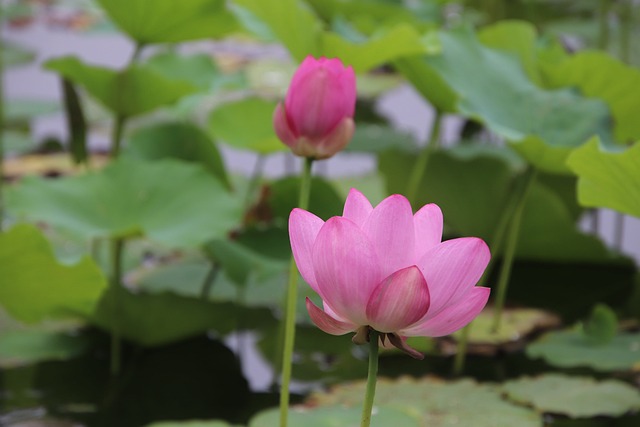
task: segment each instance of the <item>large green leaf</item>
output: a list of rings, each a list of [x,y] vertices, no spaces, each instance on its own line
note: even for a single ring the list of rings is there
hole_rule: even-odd
[[[597,381],[592,378],[584,377],[572,377],[560,374],[548,374],[535,378],[523,378],[507,382],[502,388],[509,398],[519,403],[533,406],[537,411],[558,414],[565,414],[573,418],[586,418],[600,415],[615,416],[621,416],[628,412],[640,409],[640,392],[632,386],[616,380]]]
[[[450,109],[451,93],[456,95],[455,110],[468,117],[480,121],[494,132],[512,142],[514,147],[532,164],[546,171],[567,173],[568,169],[564,163],[571,149],[579,146],[595,134],[601,136],[606,142],[611,141],[609,110],[604,102],[581,97],[568,89],[549,91],[538,88],[527,76],[518,60],[508,53],[492,49],[482,45],[468,29],[440,33],[442,53],[425,57],[421,63],[400,66],[400,72],[408,71],[408,77],[413,82],[417,78],[431,82],[430,77],[436,75],[435,88],[422,91],[427,97],[433,96],[435,105],[446,110]],[[446,82],[450,89],[442,89],[442,82]]]
[[[102,67],[87,65],[75,57],[63,57],[48,61],[45,65],[46,69],[57,72],[66,78],[81,86],[114,113],[126,117],[139,115],[148,112],[161,106],[171,104],[183,97],[196,91],[197,87],[190,83],[183,80],[174,80],[160,73],[153,67],[146,65],[135,65],[120,71]]]
[[[90,172],[85,175],[52,180],[37,178],[26,179],[9,193],[9,206],[15,215],[43,221],[70,230],[88,239],[98,237],[129,237],[143,234],[156,241],[172,247],[192,246],[201,244],[212,238],[224,236],[240,221],[240,203],[227,192],[223,185],[202,167],[168,159],[151,162],[122,158],[98,172]]]
[[[288,424],[292,427],[345,427],[354,426],[359,424],[362,416],[362,408],[346,408],[342,406],[332,406],[330,407],[312,408],[302,407],[298,408],[294,407],[289,411],[288,418]],[[384,427],[392,425],[396,427],[418,427],[421,425],[415,417],[396,409],[384,406],[376,405],[370,421],[372,427]],[[280,414],[278,409],[270,409],[259,413],[250,420],[249,427],[271,427],[277,425],[280,419]]]
[[[422,424],[432,427],[465,426],[484,427],[499,426],[539,427],[543,425],[539,415],[527,408],[511,404],[501,398],[500,391],[496,386],[477,383],[471,380],[463,380],[448,382],[432,378],[412,379],[406,377],[398,380],[379,379],[375,399],[376,405],[387,406],[418,417]],[[313,394],[308,401],[315,406],[331,406],[340,404],[350,407],[359,406],[364,398],[365,382],[338,385],[328,392]]]
[[[287,146],[278,140],[273,129],[272,118],[277,103],[257,98],[249,98],[224,104],[215,109],[211,114],[209,121],[209,128],[213,135],[218,139],[236,148],[247,149],[266,154],[287,149]]]
[[[182,80],[189,82],[203,90],[210,89],[215,81],[220,78],[221,74],[210,55],[205,54],[185,55],[181,55],[175,52],[166,52],[155,55],[149,59],[144,63],[171,80]]]
[[[243,9],[263,22],[271,33],[285,46],[296,60],[301,61],[308,55],[319,55],[321,51],[320,36],[321,26],[320,22],[311,9],[303,2],[299,0],[283,0],[275,1],[253,0],[234,0],[235,5]]]
[[[607,345],[598,345],[586,337],[581,329],[577,327],[572,329],[547,333],[526,348],[527,355],[532,358],[542,358],[551,365],[563,368],[586,367],[601,371],[617,371],[636,370],[640,369],[640,333],[624,333],[614,336]]]
[[[106,281],[99,269],[90,258],[84,258],[74,266],[61,265],[56,259],[50,246],[36,227],[24,224],[16,226],[4,234],[0,234],[0,275],[2,282],[0,289],[0,303],[15,318],[25,322],[36,322],[51,317],[66,315],[87,315],[91,313],[106,285]]]
[[[596,138],[584,146],[574,151],[569,158],[568,164],[578,176],[578,200],[582,205],[592,207],[606,207],[635,216],[640,218],[640,142],[620,154],[602,151]]]
[[[168,122],[155,125],[137,130],[130,138],[123,155],[146,160],[156,160],[166,158],[172,158],[200,164],[228,188],[231,187],[221,155],[216,145],[203,130],[193,124],[180,122]]]
[[[225,0],[181,0],[177,2],[173,0],[99,0],[99,2],[116,24],[139,44],[178,42],[197,39],[220,37],[236,29],[236,23],[232,15],[227,10]]]
[[[368,40],[360,42],[351,42],[334,33],[326,32],[322,34],[322,51],[324,56],[341,58],[345,64],[352,65],[356,72],[364,72],[398,58],[410,55],[417,55],[425,52],[427,48],[420,35],[414,28],[406,24],[400,24],[379,34],[374,35]]]
[[[628,142],[640,139],[640,122],[637,118],[637,113],[640,109],[640,70],[634,67],[629,66],[605,53],[596,51],[585,51],[569,57],[558,65],[545,67],[545,78],[552,87],[560,87],[573,86],[578,88],[584,96],[602,99],[608,104],[613,116],[614,133],[617,141]]]

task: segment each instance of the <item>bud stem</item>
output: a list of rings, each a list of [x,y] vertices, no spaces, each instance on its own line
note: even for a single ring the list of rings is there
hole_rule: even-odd
[[[378,350],[379,332],[372,329],[370,330],[369,339],[370,349],[369,356],[368,375],[361,422],[361,427],[369,427],[370,425],[373,406],[375,396],[378,367]]]

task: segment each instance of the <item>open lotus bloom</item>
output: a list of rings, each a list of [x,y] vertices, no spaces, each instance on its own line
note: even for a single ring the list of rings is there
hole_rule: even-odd
[[[434,204],[425,205],[414,215],[409,201],[402,195],[391,195],[374,208],[362,193],[352,188],[345,203],[343,216],[331,218],[325,222],[311,213],[301,209],[293,209],[289,219],[289,232],[293,254],[300,273],[323,301],[323,310],[307,299],[306,304],[310,317],[318,327],[329,334],[340,335],[355,331],[354,342],[362,343],[368,339],[370,327],[380,332],[383,345],[391,344],[417,358],[423,358],[422,354],[407,346],[405,341],[408,336],[440,336],[447,335],[465,326],[479,314],[486,304],[490,293],[489,288],[475,286],[482,275],[490,259],[490,252],[483,240],[474,237],[454,239],[442,242],[443,217],[440,208]]]
[[[355,128],[353,119],[356,101],[356,79],[352,67],[345,67],[339,59],[315,58],[308,56],[302,63],[294,75],[283,103],[278,104],[273,115],[274,129],[279,138],[297,155],[317,159],[324,159],[332,156],[345,147],[352,138]]]

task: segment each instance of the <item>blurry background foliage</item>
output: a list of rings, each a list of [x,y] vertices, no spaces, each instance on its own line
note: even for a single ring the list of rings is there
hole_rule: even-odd
[[[30,66],[60,80],[61,99],[16,98],[7,86],[1,104],[2,179],[0,210],[0,425],[17,426],[28,420],[99,426],[210,427],[275,425],[277,397],[268,383],[277,384],[281,343],[280,319],[290,252],[286,227],[289,212],[296,206],[299,164],[273,134],[271,116],[297,65],[307,55],[339,57],[358,72],[357,132],[347,151],[316,165],[310,210],[325,219],[340,214],[349,187],[357,187],[376,203],[393,192],[407,195],[415,208],[434,201],[444,210],[446,238],[475,235],[490,243],[494,260],[485,280],[486,286],[509,285],[500,329],[492,327],[498,307],[488,307],[468,331],[439,339],[413,339],[411,344],[428,354],[421,363],[389,350],[381,357],[377,425],[418,426],[637,426],[640,422],[640,278],[637,259],[628,255],[640,213],[640,51],[640,3],[636,0],[125,0],[9,0],[2,2],[2,69],[9,82]],[[358,419],[362,385],[365,374],[365,351],[346,338],[326,335],[310,324],[303,300],[318,297],[301,281],[294,375],[300,383],[291,426],[339,426]],[[19,35],[31,30],[128,41],[128,54],[119,67],[89,61],[68,49],[52,58],[45,40],[41,52],[19,43]],[[433,131],[427,139],[402,130],[406,106],[399,101],[390,115],[384,105],[390,94],[407,90],[432,112],[411,120]],[[121,375],[109,377],[109,332],[122,339]],[[36,123],[58,116],[60,132],[44,139],[37,131]],[[466,351],[465,378],[451,378],[455,352]],[[611,238],[603,241],[603,209],[616,211]],[[470,338],[465,350],[456,344],[466,332]]]

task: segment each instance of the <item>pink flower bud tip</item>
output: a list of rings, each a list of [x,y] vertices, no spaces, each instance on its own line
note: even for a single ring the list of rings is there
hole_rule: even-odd
[[[277,135],[296,155],[318,159],[324,159],[332,156],[344,148],[352,138],[355,128],[353,119],[356,100],[356,83],[354,71],[351,66],[345,67],[339,59],[315,58],[308,56],[294,74],[283,104],[279,103],[273,115],[274,128]]]

